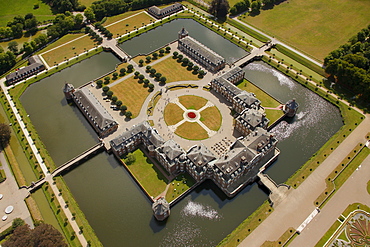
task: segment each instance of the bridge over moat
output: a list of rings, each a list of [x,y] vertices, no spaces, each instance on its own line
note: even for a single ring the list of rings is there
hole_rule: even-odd
[[[265,51],[270,49],[276,44],[270,41],[268,42],[267,42],[262,46],[259,48],[253,48],[253,49],[250,54],[247,55],[243,57],[234,63],[234,65],[242,68],[248,64],[249,63],[253,61],[257,58],[263,56]]]
[[[85,151],[66,162],[57,168],[51,173],[47,174],[46,177],[45,177],[41,179],[36,182],[34,182],[29,186],[26,188],[28,189],[30,193],[42,186],[46,181],[50,181],[56,176],[57,176],[66,171],[72,167],[78,165],[81,160],[87,159],[90,155],[94,154],[100,149],[104,146],[104,142],[101,141],[95,145],[86,150]]]
[[[270,201],[272,206],[276,207],[287,195],[290,190],[291,187],[285,184],[276,184],[276,182],[271,179],[268,175],[261,172],[260,171],[257,175],[259,179],[258,183],[264,186],[270,191],[269,198]]]

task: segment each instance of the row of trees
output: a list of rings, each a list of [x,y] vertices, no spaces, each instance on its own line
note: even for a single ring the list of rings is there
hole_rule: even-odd
[[[99,22],[98,21],[95,25],[95,26],[103,35],[109,39],[111,39],[113,36],[114,35]]]
[[[194,75],[198,74],[198,77],[202,79],[205,74],[205,72],[198,67],[199,66],[193,64],[188,58],[184,58],[184,56],[183,55],[178,53],[179,52],[175,52],[174,51],[172,59],[177,59],[177,61],[179,64],[180,62],[183,67],[187,67],[187,70],[192,72]]]
[[[370,41],[369,43],[370,35],[370,24],[368,27],[363,29],[346,43],[330,53],[324,60],[325,72],[332,76],[332,80],[339,83],[339,84],[357,94],[357,98],[367,101],[370,97]]]

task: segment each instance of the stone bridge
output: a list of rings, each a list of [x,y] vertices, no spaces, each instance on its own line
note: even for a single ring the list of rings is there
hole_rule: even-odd
[[[270,42],[267,42],[262,46],[259,48],[253,48],[253,49],[250,54],[247,55],[234,63],[235,66],[241,67],[241,68],[245,66],[249,63],[253,61],[257,58],[262,56],[266,50],[270,49],[275,45],[273,42],[269,41]]]
[[[259,172],[257,176],[260,180],[258,183],[264,186],[270,191],[269,198],[270,201],[273,207],[279,204],[287,195],[290,190],[290,186],[289,186],[285,184],[281,184],[277,185],[268,175],[261,172]]]
[[[26,187],[29,191],[30,193],[37,189],[44,184],[47,180],[51,181],[53,177],[59,175],[63,172],[76,165],[82,160],[87,158],[92,154],[96,152],[104,146],[104,142],[100,142],[88,149],[82,153],[63,164],[57,168],[51,173],[50,173],[45,177],[35,182],[32,182],[31,186]]]

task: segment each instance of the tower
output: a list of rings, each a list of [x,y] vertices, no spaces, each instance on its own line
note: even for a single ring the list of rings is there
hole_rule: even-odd
[[[64,85],[63,91],[68,102],[69,101],[72,99],[72,95],[75,90],[73,85],[68,83],[65,83],[65,87]]]
[[[153,214],[158,221],[162,221],[169,217],[170,213],[170,206],[169,204],[164,197],[161,197],[154,201],[154,202],[152,205]]]
[[[188,36],[188,31],[183,27],[178,33],[178,39],[181,39],[187,36]]]
[[[294,97],[293,99],[288,101],[283,107],[283,111],[287,114],[288,117],[294,117],[298,109],[299,105],[296,101]]]

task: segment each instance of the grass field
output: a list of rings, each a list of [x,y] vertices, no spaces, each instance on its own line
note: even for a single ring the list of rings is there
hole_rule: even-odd
[[[194,140],[201,140],[205,139],[209,137],[205,129],[195,122],[185,122],[182,124],[176,129],[175,134],[176,134],[185,139]]]
[[[7,22],[12,21],[14,16],[20,15],[24,17],[27,13],[33,13],[36,17],[38,21],[50,20],[54,19],[54,17],[50,7],[41,0],[21,0],[13,1],[9,2],[8,0],[0,0],[0,26],[6,26]],[[34,9],[35,4],[39,5],[39,9]]]
[[[179,81],[192,81],[199,80],[198,76],[193,74],[192,73],[192,72],[187,70],[186,67],[181,66],[181,64],[177,63],[175,59],[172,59],[172,57],[168,57],[168,58],[151,67],[157,70],[156,71],[160,73],[167,78],[167,83]]]
[[[192,186],[195,184],[195,180],[189,174],[185,172],[186,173],[177,176],[170,184],[168,190],[166,194],[166,200],[169,202],[173,201],[175,199],[180,195],[187,190]]]
[[[282,41],[299,49],[316,58],[322,60],[331,51],[336,49],[363,28],[369,24],[370,18],[370,6],[369,1],[359,0],[346,1],[340,0],[327,1],[315,0],[308,1],[302,0],[295,0],[293,1],[285,1],[270,10],[262,10],[260,14],[256,16],[244,16],[240,19],[251,24],[269,34],[276,37]]]
[[[135,16],[119,22],[115,24],[112,25],[104,23],[106,28],[114,35],[118,35],[119,36],[127,33],[128,32],[135,30],[135,28],[139,28],[143,26],[143,22],[145,26],[146,25],[151,23],[151,20],[154,21],[154,18],[153,18],[144,12]],[[116,21],[120,20],[120,19],[116,18],[108,21],[111,22],[112,20],[116,20]],[[121,19],[124,18],[125,17],[121,17]]]
[[[136,149],[133,153],[136,159],[132,164],[127,165],[128,168],[144,188],[151,196],[155,197],[165,190],[167,184],[167,180],[163,175],[151,161],[140,149]]]
[[[117,99],[123,101],[123,105],[126,105],[129,112],[130,110],[132,114],[132,118],[135,118],[140,112],[142,105],[149,94],[148,89],[143,87],[144,84],[139,84],[137,79],[134,79],[134,77],[131,77],[126,80],[112,87],[111,90],[115,93],[113,94],[119,98]]]
[[[202,111],[200,112],[201,116],[200,120],[211,130],[216,131],[218,131],[221,125],[222,121],[222,117],[220,112],[217,107],[213,106],[214,107],[208,107]]]
[[[239,88],[246,91],[254,93],[259,100],[261,101],[261,105],[264,107],[275,108],[279,106],[281,102],[279,102],[269,95],[260,89],[250,82],[248,80],[244,79],[241,83],[238,84],[238,88]],[[274,123],[275,121],[284,115],[283,111],[279,110],[277,110],[265,109],[266,117],[270,120],[270,124]]]
[[[183,115],[184,111],[176,104],[172,103],[170,103],[165,107],[164,114],[164,119],[167,125],[174,125],[180,121],[183,120]]]
[[[57,41],[49,46],[45,49],[40,52],[42,56],[49,66],[53,66],[55,63],[59,63],[65,60],[66,58],[69,59],[73,57],[77,54],[83,53],[85,51],[95,47],[95,43],[91,40],[89,36],[80,37],[84,34],[67,34]],[[57,47],[62,44],[65,44],[64,46]],[[71,43],[66,44],[65,43],[71,41]],[[79,39],[72,41],[77,38]],[[57,48],[53,50],[53,48]]]
[[[187,109],[191,109],[198,110],[204,106],[206,104],[208,100],[205,99],[201,97],[192,95],[185,95],[179,97],[179,102]]]

